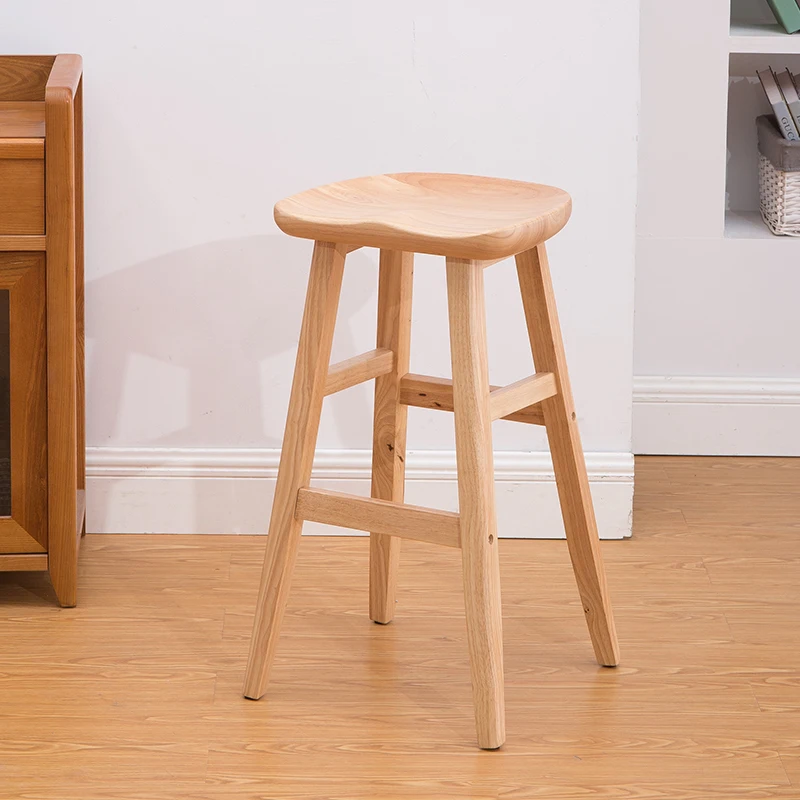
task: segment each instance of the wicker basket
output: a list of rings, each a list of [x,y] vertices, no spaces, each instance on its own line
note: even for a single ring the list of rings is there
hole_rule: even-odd
[[[800,142],[789,142],[781,136],[771,117],[763,116],[757,119],[758,144],[759,148],[759,173],[760,207],[762,217],[765,223],[774,234],[800,237]]]

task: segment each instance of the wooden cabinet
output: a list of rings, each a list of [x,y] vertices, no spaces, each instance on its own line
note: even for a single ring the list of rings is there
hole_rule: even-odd
[[[78,549],[85,522],[85,444],[84,423],[82,65],[80,56],[0,56],[0,570],[49,570],[60,604],[72,607],[76,602]]]

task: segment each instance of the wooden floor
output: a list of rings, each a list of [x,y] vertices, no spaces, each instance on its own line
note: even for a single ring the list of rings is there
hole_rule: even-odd
[[[264,538],[228,536],[87,536],[81,558],[80,607],[59,611],[45,577],[35,574],[0,576],[0,797],[33,800],[156,800],[216,798],[507,798],[707,800],[711,798],[800,798],[800,459],[639,458],[633,540],[604,544],[624,663],[614,671],[595,666],[563,541],[502,541],[508,741],[500,752],[480,752],[475,746],[457,550],[404,542],[396,623],[383,627],[367,621],[367,539],[307,537],[302,543],[292,599],[270,692],[261,702],[245,701],[240,692]]]

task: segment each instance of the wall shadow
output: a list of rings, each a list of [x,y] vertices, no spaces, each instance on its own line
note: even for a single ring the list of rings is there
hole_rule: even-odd
[[[313,243],[276,234],[211,242],[162,255],[86,282],[87,347],[87,441],[90,446],[265,448],[280,447]],[[374,340],[355,342],[348,321],[364,306],[374,301],[377,290],[377,269],[368,256],[358,250],[348,256],[334,347],[346,357],[374,347]],[[338,436],[347,442],[356,420],[370,417],[371,411],[363,397],[350,396],[347,404],[333,405],[332,419]],[[106,519],[108,509],[93,508],[93,516]],[[265,360],[284,354],[277,365],[264,365]]]

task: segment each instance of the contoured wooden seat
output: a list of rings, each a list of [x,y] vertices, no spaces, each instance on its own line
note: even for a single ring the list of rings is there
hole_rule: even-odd
[[[502,179],[450,174],[404,173],[358,178],[311,189],[285,199],[275,205],[275,220],[282,231],[297,237],[394,250],[402,250],[461,258],[488,260],[504,258],[529,249],[559,232],[568,221],[571,211],[571,197],[563,190],[549,186]]]

